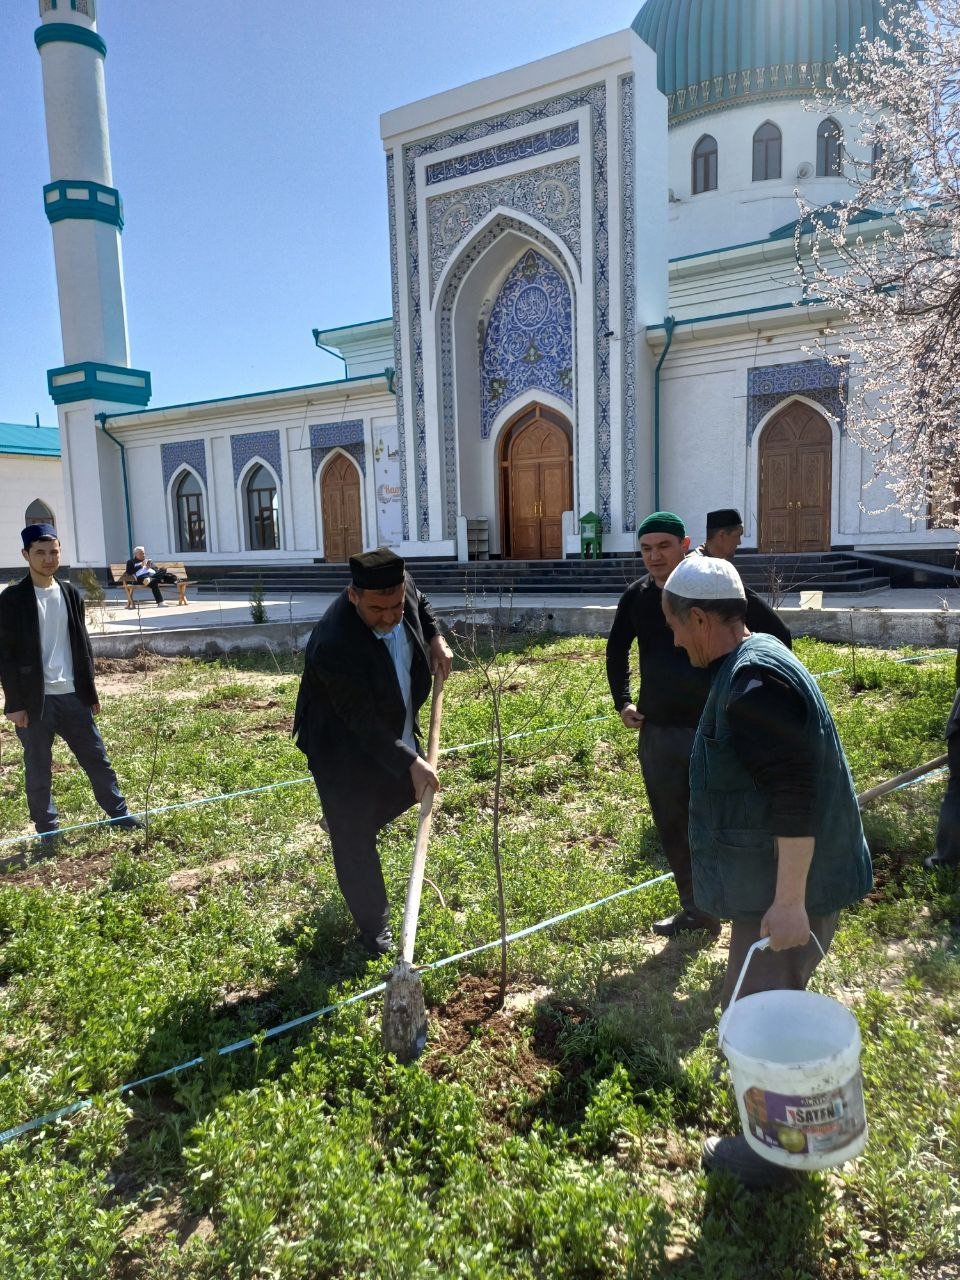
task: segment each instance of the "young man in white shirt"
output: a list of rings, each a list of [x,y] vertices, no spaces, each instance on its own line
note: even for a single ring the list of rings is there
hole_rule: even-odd
[[[55,837],[59,826],[58,811],[51,795],[53,737],[62,736],[90,780],[96,799],[116,827],[130,830],[143,826],[129,811],[94,720],[100,709],[94,681],[93,654],[84,621],[82,598],[69,582],[59,582],[55,576],[60,564],[60,546],[54,526],[36,523],[22,530],[23,556],[29,570],[25,577],[0,593],[0,681],[5,695],[4,712],[15,728],[24,750],[25,782],[29,813],[40,836]]]

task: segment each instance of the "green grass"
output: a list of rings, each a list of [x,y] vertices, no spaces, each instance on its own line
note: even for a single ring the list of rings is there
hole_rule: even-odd
[[[738,1127],[715,1032],[723,949],[653,945],[649,924],[676,903],[670,882],[574,918],[510,948],[508,1010],[496,1009],[496,950],[425,976],[431,1035],[424,1059],[407,1069],[383,1057],[376,1000],[223,1058],[214,1050],[376,983],[390,966],[363,958],[336,888],[312,784],[153,817],[147,839],[99,828],[69,836],[54,859],[32,861],[30,844],[8,847],[0,879],[0,1129],[93,1094],[94,1106],[0,1149],[0,1275],[6,1280],[109,1278],[354,1277],[670,1277],[679,1280],[902,1280],[960,1275],[960,876],[926,873],[943,779],[885,797],[867,815],[879,886],[866,902],[847,914],[814,986],[851,1006],[862,1026],[870,1144],[857,1163],[808,1178],[799,1189],[757,1197],[700,1171],[698,1150],[706,1134]],[[508,733],[576,721],[571,728],[509,741],[500,819],[509,927],[516,930],[656,875],[663,867],[629,734],[608,713],[602,641],[513,642],[502,710]],[[304,776],[304,762],[288,737],[298,676],[292,659],[248,659],[227,663],[163,662],[141,672],[112,671],[102,731],[132,806],[165,804]],[[942,752],[941,729],[952,695],[953,655],[896,666],[888,655],[801,640],[799,653],[823,680],[860,789]],[[427,871],[445,898],[425,888],[417,959],[433,960],[496,937],[498,924],[490,839],[494,752],[482,748],[446,756]],[[490,709],[476,673],[462,669],[447,687],[444,746],[488,737]],[[26,832],[20,749],[8,726],[0,739],[0,831]],[[388,888],[399,917],[415,827],[413,811],[386,832],[381,849]],[[59,748],[55,787],[64,825],[98,817],[85,777]],[[203,1065],[118,1100],[116,1086],[197,1056]]]

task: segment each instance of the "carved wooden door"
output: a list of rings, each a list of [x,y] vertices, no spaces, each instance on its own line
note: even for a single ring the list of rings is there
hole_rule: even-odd
[[[831,468],[832,443],[829,425],[821,415],[806,405],[795,403],[782,412],[764,429],[760,444],[759,473],[759,551],[771,553],[791,553],[830,550]]]
[[[361,513],[359,476],[356,468],[344,455],[340,454],[333,458],[324,471],[321,486],[321,502],[324,542],[324,555],[327,562],[346,562],[351,555],[362,552]]]
[[[526,412],[507,439],[503,464],[504,480],[504,510],[508,515],[508,555],[514,559],[562,559],[562,513],[570,508],[572,488],[570,442],[562,427],[545,416],[545,411],[536,406],[533,411]]]

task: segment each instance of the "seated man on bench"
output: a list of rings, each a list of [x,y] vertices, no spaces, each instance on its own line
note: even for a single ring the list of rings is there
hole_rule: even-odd
[[[136,580],[136,584],[148,587],[153,594],[157,605],[161,607],[165,605],[160,590],[160,584],[176,584],[178,578],[167,570],[156,566],[146,556],[144,546],[138,546],[133,549],[133,557],[126,562],[126,575]]]

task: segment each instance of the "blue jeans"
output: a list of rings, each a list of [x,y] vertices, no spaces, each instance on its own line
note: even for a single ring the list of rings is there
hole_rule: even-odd
[[[58,812],[52,797],[52,748],[54,737],[58,735],[64,740],[89,778],[97,801],[110,818],[126,816],[128,809],[90,709],[73,694],[45,695],[42,717],[31,716],[27,728],[16,730],[24,751],[25,784],[29,813],[38,833],[49,833],[58,829]]]

